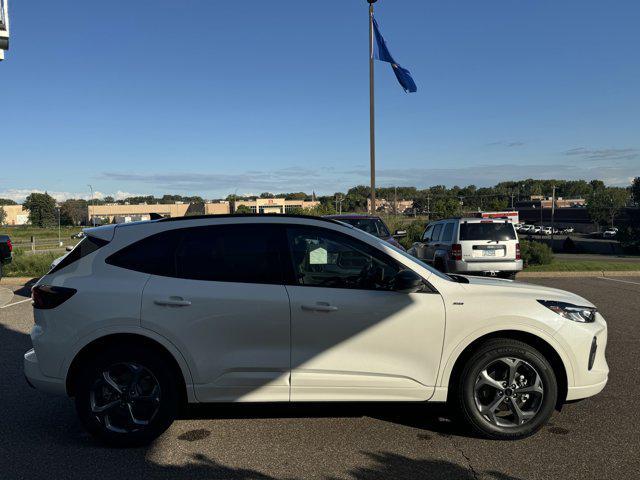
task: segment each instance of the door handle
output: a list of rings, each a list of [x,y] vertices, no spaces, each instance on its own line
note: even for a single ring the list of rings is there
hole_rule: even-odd
[[[330,305],[326,303],[318,303],[316,304],[305,304],[301,305],[302,310],[308,311],[325,312],[333,312],[338,310],[338,307]]]
[[[191,301],[185,300],[181,297],[171,297],[167,299],[155,299],[154,302],[157,305],[161,306],[182,307],[186,307],[192,305]]]

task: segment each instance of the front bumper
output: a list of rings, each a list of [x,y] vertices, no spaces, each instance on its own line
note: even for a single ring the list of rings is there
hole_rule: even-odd
[[[448,260],[448,271],[454,273],[469,273],[492,272],[518,272],[523,270],[523,260],[487,261],[482,261]]]
[[[597,313],[596,322],[584,324],[567,321],[556,333],[555,337],[562,345],[565,351],[572,353],[571,357],[572,381],[569,382],[566,400],[571,401],[586,398],[600,393],[604,388],[608,380],[609,370],[605,354],[607,343],[607,324],[601,315]],[[594,339],[597,346],[591,362],[591,352]]]
[[[63,379],[49,377],[42,374],[35,351],[32,349],[25,353],[23,362],[24,374],[29,384],[38,390],[57,395],[66,395],[66,386]]]

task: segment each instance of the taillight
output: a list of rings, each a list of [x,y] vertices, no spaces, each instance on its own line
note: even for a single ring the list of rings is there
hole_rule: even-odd
[[[10,239],[6,241],[8,246],[9,252],[12,252],[12,243]]]
[[[77,291],[76,289],[61,287],[44,285],[40,285],[32,288],[33,307],[37,309],[53,309],[57,307],[73,296]]]
[[[521,254],[520,245],[518,242],[515,247],[516,255],[516,260],[521,260]]]
[[[462,260],[462,246],[459,244],[453,244],[451,248],[451,254],[453,259],[456,260]]]

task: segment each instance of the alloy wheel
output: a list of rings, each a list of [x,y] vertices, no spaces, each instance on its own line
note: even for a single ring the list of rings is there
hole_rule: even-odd
[[[139,431],[149,425],[159,411],[161,396],[161,389],[158,381],[151,371],[141,365],[131,362],[114,364],[102,371],[92,384],[89,394],[91,412],[99,423],[109,431],[119,433],[129,433]]]
[[[480,414],[493,425],[500,427],[513,428],[518,427],[532,420],[537,414],[542,406],[544,395],[544,386],[540,374],[531,364],[522,359],[511,357],[503,357],[487,363],[477,376],[474,387],[474,396],[475,404]]]

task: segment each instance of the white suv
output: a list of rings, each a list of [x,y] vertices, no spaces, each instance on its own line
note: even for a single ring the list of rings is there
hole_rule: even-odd
[[[474,429],[492,438],[518,439],[536,432],[562,402],[593,396],[603,389],[609,376],[605,355],[607,325],[590,301],[560,290],[491,279],[446,276],[374,236],[333,220],[306,217],[246,215],[178,218],[86,229],[87,237],[33,288],[35,323],[31,336],[34,348],[24,355],[24,371],[30,384],[45,391],[74,397],[78,415],[88,431],[110,444],[125,446],[145,444],[161,434],[171,423],[182,404],[202,402],[406,401],[411,402],[449,402]]]
[[[518,237],[513,224],[506,220],[474,218],[457,218],[431,222],[424,231],[421,241],[414,243],[408,253],[432,265],[442,272],[469,274],[488,274],[513,279],[518,271],[523,269]]]

